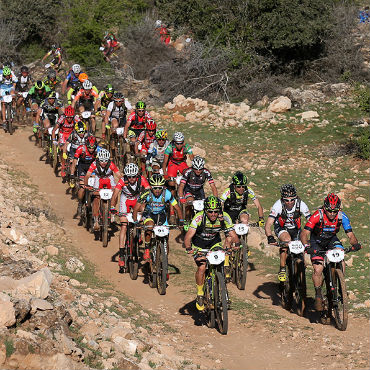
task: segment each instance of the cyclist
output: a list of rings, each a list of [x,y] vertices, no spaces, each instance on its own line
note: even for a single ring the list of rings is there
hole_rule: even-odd
[[[124,138],[127,138],[128,130],[132,130],[136,135],[137,138],[140,134],[145,128],[145,123],[150,119],[152,119],[150,115],[146,110],[146,104],[142,101],[138,101],[135,106],[136,108],[129,116],[125,125],[124,136]]]
[[[257,207],[259,219],[258,224],[261,228],[265,226],[263,211],[263,209],[258,198],[256,197],[254,192],[248,185],[248,180],[246,175],[239,171],[238,171],[232,176],[232,181],[228,188],[224,191],[220,198],[223,203],[224,201],[224,209],[230,216],[233,222],[236,223],[239,218],[241,223],[248,224],[249,222],[249,214],[246,208],[249,199],[252,200],[256,207]]]
[[[115,36],[112,32],[106,32],[101,44],[103,51],[104,58],[108,63],[110,59],[110,58],[114,51],[118,50],[121,47],[122,43],[118,42]]]
[[[84,181],[84,187],[88,186],[88,180],[91,176],[94,171],[96,175],[94,187],[94,193],[92,205],[92,211],[93,215],[94,223],[93,227],[96,232],[100,229],[98,214],[99,216],[99,201],[100,199],[98,190],[105,185],[109,188],[113,189],[115,186],[114,174],[121,179],[122,175],[116,166],[110,159],[110,153],[107,149],[102,148],[97,154],[96,160],[91,164],[85,176]]]
[[[102,132],[104,132],[104,137],[105,135],[105,116],[109,103],[113,101],[114,88],[111,84],[107,84],[104,89],[99,94],[99,96],[97,100],[97,111],[98,111],[102,112],[100,113],[102,118]]]
[[[116,91],[113,95],[113,101],[109,103],[107,109],[104,120],[104,124],[102,126],[102,138],[105,139],[105,129],[110,128],[111,124],[115,130],[119,127],[123,127],[126,123],[127,110],[133,109],[130,103],[124,96],[121,92]]]
[[[81,66],[78,64],[74,64],[69,72],[66,77],[62,84],[62,94],[64,95],[67,89],[67,87],[70,88],[70,87],[74,88],[75,85],[79,83],[79,75],[81,72]]]
[[[97,105],[96,100],[98,97],[98,93],[93,89],[93,85],[89,80],[85,80],[82,85],[82,87],[76,95],[72,103],[72,107],[76,108],[75,107],[78,102],[78,108],[80,113],[84,112],[85,110],[93,112]],[[91,118],[91,129],[94,134],[96,126],[95,121],[95,115],[92,114],[90,120]]]
[[[76,123],[80,121],[78,115],[75,115],[75,109],[71,106],[67,106],[64,111],[64,113],[58,119],[56,124],[53,129],[52,134],[53,145],[57,145],[61,148],[64,146],[68,138],[72,132],[74,127]],[[61,176],[63,179],[66,175],[65,168],[65,159],[62,155],[62,150],[59,151],[61,166]],[[56,141],[56,132],[59,128],[59,137]]]
[[[61,83],[61,79],[58,75],[57,77],[55,70],[49,70],[49,71],[46,77],[42,80],[45,86],[47,86],[53,91],[55,91],[58,84],[59,85]]]
[[[20,70],[20,73],[18,77],[18,81],[16,84],[15,89],[16,93],[18,93],[16,106],[18,107],[22,105],[22,104],[25,100],[22,94],[21,93],[25,92],[29,92],[30,86],[33,82],[33,80],[30,74],[29,73],[29,68],[26,66],[22,66]],[[30,108],[29,106],[25,104],[26,110],[30,112]]]
[[[144,158],[147,156],[150,145],[154,142],[156,129],[157,126],[154,120],[151,119],[146,122],[146,129],[140,133],[140,134],[135,144],[135,153],[141,157],[142,158],[141,163],[141,168],[142,172],[146,177],[145,168],[145,162]],[[139,145],[141,145],[141,149],[139,151]]]
[[[146,160],[146,170],[149,177],[154,173],[159,173],[163,174],[162,166],[164,158],[164,153],[166,149],[169,144],[168,138],[168,134],[166,130],[161,129],[156,131],[155,136],[155,142],[151,143],[148,150],[148,154]]]
[[[58,48],[57,45],[53,44],[50,51],[48,51],[42,59],[42,62],[45,62],[44,61],[47,57],[52,56],[52,60],[50,61],[50,65],[56,70],[58,70],[62,63],[61,48]]]
[[[88,74],[81,72],[78,77],[78,81],[73,84],[68,90],[67,92],[67,96],[68,104],[71,105],[75,97],[81,88],[84,81],[88,80]],[[94,85],[93,88],[97,93],[98,91]]]
[[[150,188],[147,180],[143,176],[139,175],[139,169],[137,165],[133,163],[128,163],[124,169],[124,175],[118,182],[114,191],[111,203],[113,211],[117,201],[119,192],[121,191],[119,209],[119,214],[121,227],[119,239],[119,272],[124,273],[124,248],[126,243],[127,219],[127,215],[134,207],[137,202],[137,200],[143,191]]]
[[[54,126],[58,118],[62,113],[63,104],[60,100],[56,99],[56,93],[52,91],[47,98],[41,103],[39,108],[37,112],[35,121],[37,125],[33,129],[34,133],[36,133],[38,128],[40,124],[40,118],[44,126],[43,127],[47,130],[50,126]]]
[[[4,66],[2,73],[0,76],[0,89],[1,101],[2,99],[1,105],[3,124],[4,130],[6,127],[6,120],[5,107],[5,103],[2,98],[3,96],[8,94],[13,95],[15,91],[16,84],[18,81],[17,77],[15,77],[10,68],[6,66]],[[15,101],[14,103],[13,101],[13,107],[14,105]]]
[[[142,194],[139,198],[133,210],[133,220],[137,222],[137,212],[143,212],[143,222],[146,227],[145,234],[145,248],[143,257],[146,261],[150,259],[150,243],[152,235],[152,230],[155,225],[168,225],[167,219],[166,206],[167,203],[171,204],[174,208],[180,220],[180,227],[183,223],[182,212],[176,200],[168,189],[165,189],[165,180],[163,176],[159,174],[153,174],[149,180],[150,189]]]
[[[301,215],[308,219],[312,216],[307,205],[298,196],[295,186],[291,184],[285,184],[280,188],[281,198],[276,201],[272,207],[265,226],[265,233],[269,244],[277,245],[277,242],[271,231],[271,226],[274,225],[274,231],[278,239],[283,242],[288,242],[292,240],[299,240],[301,229]],[[278,280],[281,282],[285,282],[287,278],[286,271],[286,262],[288,247],[289,246],[280,247],[280,269],[278,275]]]
[[[221,231],[225,232],[225,249],[231,249],[231,243],[235,243],[236,248],[240,246],[240,241],[234,229],[234,226],[230,216],[226,212],[222,212],[222,204],[219,198],[212,195],[205,199],[204,206],[204,210],[196,214],[191,222],[189,229],[185,235],[184,244],[186,251],[190,254],[194,254],[195,249],[210,249],[215,245],[221,243]],[[196,307],[200,311],[204,311],[204,283],[205,279],[206,259],[195,255],[194,258],[197,268],[195,279],[197,287]],[[229,267],[229,258],[225,258],[224,266]]]
[[[323,298],[321,290],[323,279],[322,275],[324,258],[318,252],[337,248],[344,249],[342,243],[337,236],[341,226],[342,226],[350,242],[352,251],[359,251],[362,247],[355,235],[348,217],[341,209],[341,200],[335,193],[329,193],[324,200],[322,207],[314,212],[306,224],[301,234],[301,241],[305,246],[306,252],[310,254],[313,268],[313,273],[312,278],[315,290],[315,308],[318,312],[323,310]],[[345,266],[343,261],[343,273]]]
[[[96,152],[98,147],[96,138],[91,135],[85,139],[85,144],[81,145],[76,149],[72,163],[71,168],[71,174],[74,174],[77,166],[77,177],[79,178],[80,186],[77,194],[78,200],[77,215],[81,215],[82,205],[85,193],[84,180],[85,176],[91,165],[96,159]]]

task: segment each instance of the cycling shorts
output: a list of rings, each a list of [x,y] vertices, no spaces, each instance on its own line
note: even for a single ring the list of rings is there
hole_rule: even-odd
[[[88,171],[90,167],[91,163],[87,164],[82,163],[79,161],[77,168],[77,176],[83,179]]]
[[[195,192],[191,192],[187,189],[185,187],[184,192],[184,198],[194,197],[195,200],[204,200],[205,198],[205,196],[204,189],[202,188]]]
[[[275,222],[274,225],[274,231],[276,235],[279,238],[283,232],[288,232],[291,238],[291,240],[298,240],[300,233],[301,229],[295,228],[287,228],[284,226],[279,226],[281,225],[277,222]]]
[[[127,198],[124,194],[121,193],[119,208],[119,216],[126,216],[127,214],[128,213],[132,211],[137,202],[137,199],[131,199]]]
[[[92,100],[84,99],[80,99],[78,103],[78,107],[82,106],[84,107],[86,111],[90,111],[93,112],[94,110],[94,104]]]
[[[107,188],[114,189],[114,188],[116,185],[113,175],[110,175],[110,176],[102,178],[99,178],[97,175],[94,179],[94,183],[93,188],[96,190],[102,189],[104,185],[107,185]]]
[[[166,217],[166,212],[161,212],[157,214],[155,214],[151,212],[144,212],[143,215],[142,220],[143,218],[144,225],[149,221],[153,221],[155,225],[168,225],[167,216]]]
[[[175,164],[175,163],[171,161],[170,160],[168,164],[167,173],[168,177],[173,177],[174,179],[177,175],[178,170],[181,174],[182,174],[184,170],[188,168],[188,166],[186,162],[185,161],[180,163],[181,164]]]
[[[225,208],[224,211],[227,212],[231,219],[234,224],[238,222],[240,215],[243,214],[249,215],[249,211],[248,213],[247,209],[243,209],[239,211],[240,210],[230,210]]]
[[[69,137],[71,133],[72,132],[59,132],[59,140],[58,142],[60,146],[64,145],[67,141],[67,140]]]
[[[311,248],[321,251],[328,250],[336,248],[343,248],[342,242],[340,241],[336,235],[329,239],[322,239],[316,238],[312,235],[311,234],[310,243]],[[311,260],[312,262],[317,261],[322,261],[324,260],[324,256],[320,254],[320,255],[316,254],[312,254],[311,256]]]

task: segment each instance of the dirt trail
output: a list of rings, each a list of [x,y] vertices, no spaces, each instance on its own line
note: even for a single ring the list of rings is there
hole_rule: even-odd
[[[181,293],[179,288],[170,282],[166,296],[159,296],[156,290],[142,283],[142,277],[133,282],[128,275],[120,275],[117,271],[117,263],[110,262],[112,255],[116,253],[118,245],[118,232],[113,236],[107,248],[102,248],[101,242],[93,240],[93,236],[84,230],[73,217],[76,209],[76,203],[66,192],[67,184],[62,184],[61,179],[54,176],[50,166],[39,160],[42,152],[30,142],[31,128],[17,130],[13,136],[0,132],[0,153],[2,158],[28,174],[33,182],[50,202],[54,210],[64,221],[64,227],[74,244],[83,254],[88,259],[96,265],[99,275],[110,281],[115,288],[130,296],[144,307],[160,315],[163,320],[178,330],[180,334],[179,340],[174,337],[172,344],[180,351],[185,351],[193,363],[200,363],[208,368],[247,369],[279,369],[354,368],[367,367],[369,356],[369,324],[367,320],[350,316],[349,326],[346,332],[341,332],[331,326],[323,326],[312,322],[307,318],[301,318],[284,310],[280,306],[272,304],[274,300],[274,283],[264,276],[257,276],[258,270],[248,273],[247,287],[244,293],[230,286],[231,292],[239,298],[264,305],[283,318],[273,325],[268,321],[259,321],[251,327],[239,323],[242,318],[239,312],[229,311],[229,332],[226,337],[204,326],[196,326],[194,320],[195,315],[192,295]],[[292,320],[298,331],[287,328]],[[261,291],[260,298],[253,294],[256,289]],[[172,243],[173,247],[181,249],[180,245]],[[175,264],[179,262],[170,259],[170,263]],[[340,347],[338,354],[335,349]]]

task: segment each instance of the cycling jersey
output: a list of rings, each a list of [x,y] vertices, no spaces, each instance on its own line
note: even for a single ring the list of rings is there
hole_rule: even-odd
[[[48,114],[48,113],[53,114],[58,114],[59,108],[61,108],[63,107],[63,103],[59,100],[57,98],[52,106],[49,102],[48,99],[45,99],[42,103],[41,101],[40,107],[42,110],[42,115],[43,113]]]
[[[110,118],[115,118],[118,120],[122,119],[123,117],[125,120],[127,113],[127,111],[131,109],[132,109],[132,107],[130,103],[126,98],[123,105],[122,103],[121,106],[117,106],[114,101],[113,101],[108,104],[107,111],[111,112],[110,113]]]
[[[3,75],[2,73],[0,76],[0,88],[9,87],[7,86],[12,85],[18,82],[18,78],[12,74],[10,79],[6,79]]]
[[[29,90],[29,85],[33,83],[33,79],[32,78],[29,74],[25,77],[21,74],[20,73],[18,80],[18,81],[16,84],[16,91],[21,92],[25,92]]]
[[[139,176],[137,177],[137,181],[133,184],[129,183],[127,176],[126,175],[120,179],[116,186],[117,189],[121,190],[121,197],[124,195],[126,198],[131,199],[137,199],[143,190],[149,188],[149,184],[147,180],[143,176]]]
[[[80,82],[78,76],[80,75],[76,75],[72,70],[70,70],[66,78],[67,81],[68,79],[67,86],[68,87],[73,87]],[[79,73],[83,73],[82,71]]]
[[[90,166],[90,167],[88,171],[92,173],[94,170],[98,178],[108,177],[112,175],[114,174],[112,173],[117,173],[120,171],[119,170],[113,162],[109,161],[105,167],[103,167],[96,161],[94,161]]]
[[[182,150],[178,150],[173,142],[171,142],[168,146],[165,151],[165,155],[169,155],[169,161],[170,161],[176,164],[180,164],[182,162],[186,162],[187,154],[192,154],[192,150],[189,144],[185,144],[181,149]]]
[[[95,101],[98,96],[99,96],[95,89],[92,88],[89,93],[90,94],[87,94],[85,88],[84,90],[83,88],[79,90],[76,95],[75,98],[77,101],[81,99],[82,100],[84,100]]]
[[[221,221],[218,217],[214,222],[211,222],[204,211],[201,211],[196,214],[190,223],[189,227],[196,230],[196,232],[192,240],[192,244],[199,248],[210,249],[214,245],[221,242],[221,237],[220,233],[222,230],[225,234],[235,229],[230,216],[225,212],[223,212],[223,217]]]
[[[96,151],[91,152],[87,149],[86,145],[80,145],[76,150],[74,155],[74,159],[78,159],[78,162],[77,173],[79,177],[84,177],[89,169],[91,164],[95,160],[96,156]]]
[[[142,144],[142,150],[148,151],[148,150],[150,146],[155,140],[155,135],[149,136],[148,132],[145,130],[143,130],[140,134],[137,140],[138,142]]]
[[[155,196],[151,190],[144,192],[138,199],[139,203],[146,204],[144,212],[149,213],[156,215],[166,211],[166,203],[169,203],[174,206],[178,204],[176,200],[168,189],[164,189],[159,197],[155,197]]]
[[[204,168],[201,174],[197,176],[192,168],[189,168],[184,171],[182,176],[181,183],[185,185],[184,188],[184,194],[189,193],[197,199],[205,199],[204,194],[203,187],[206,181],[207,181],[211,184],[215,183],[210,172],[208,169]]]
[[[67,142],[71,144],[71,148],[70,152],[74,152],[78,147],[83,145],[86,143],[86,139],[88,138],[90,134],[87,132],[85,132],[84,136],[80,137],[74,129],[71,134],[68,138]]]
[[[51,91],[51,89],[47,86],[46,86],[42,89],[36,89],[34,85],[29,91],[28,94],[27,99],[31,99],[32,103],[35,103],[40,104],[44,99],[48,97]]]
[[[42,80],[45,86],[47,86],[53,91],[55,91],[56,85],[58,85],[61,81],[61,79],[58,75],[53,82],[47,77],[46,77]]]
[[[80,119],[78,115],[75,115],[73,119],[69,122],[64,114],[62,114],[58,119],[56,125],[59,129],[59,133],[62,133],[70,135],[73,130],[76,123],[80,121]]]
[[[110,98],[109,99],[105,91],[101,91],[99,94],[99,98],[101,103],[101,110],[106,110],[110,102],[111,103],[113,100],[113,96]]]
[[[148,120],[152,119],[149,113],[150,112],[145,111],[144,115],[141,117],[137,115],[136,111],[133,111],[129,116],[127,120],[128,123],[131,129],[137,130],[141,130],[145,129],[145,125]]]
[[[234,185],[230,183],[230,185],[223,193],[220,198],[224,203],[224,209],[231,217],[235,223],[239,216],[242,211],[246,211],[246,207],[249,199],[253,201],[257,198],[256,197],[254,192],[248,185],[242,195],[235,191]]]

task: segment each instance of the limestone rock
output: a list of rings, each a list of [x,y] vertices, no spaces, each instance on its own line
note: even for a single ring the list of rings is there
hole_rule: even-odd
[[[65,265],[66,268],[70,271],[75,273],[79,273],[85,269],[85,267],[83,263],[77,258],[76,257],[73,257],[69,258]]]
[[[271,103],[268,108],[268,112],[269,111],[276,113],[280,113],[285,112],[291,109],[292,103],[291,105],[291,101],[288,97],[284,96],[280,96],[280,97],[271,102]]]
[[[44,268],[39,271],[29,276],[19,280],[16,289],[17,293],[28,293],[32,295],[37,298],[45,298],[49,295],[50,285],[52,281],[52,274],[48,268]]]
[[[45,248],[47,253],[48,254],[52,256],[55,256],[59,254],[59,249],[56,247],[52,245],[50,245]]]
[[[306,111],[301,114],[301,118],[302,122],[304,120],[308,120],[316,118],[319,118],[319,114],[315,111]]]
[[[48,310],[52,310],[53,308],[52,304],[47,301],[43,299],[36,298],[32,298],[34,299],[31,299],[31,313],[37,312],[35,311],[38,310],[42,310],[40,311]]]
[[[16,323],[15,310],[13,304],[10,300],[8,301],[4,300],[0,300],[0,328],[4,327],[9,327],[15,324]]]
[[[172,116],[172,118],[173,122],[178,123],[185,122],[186,120],[185,116],[177,113],[174,113]]]

